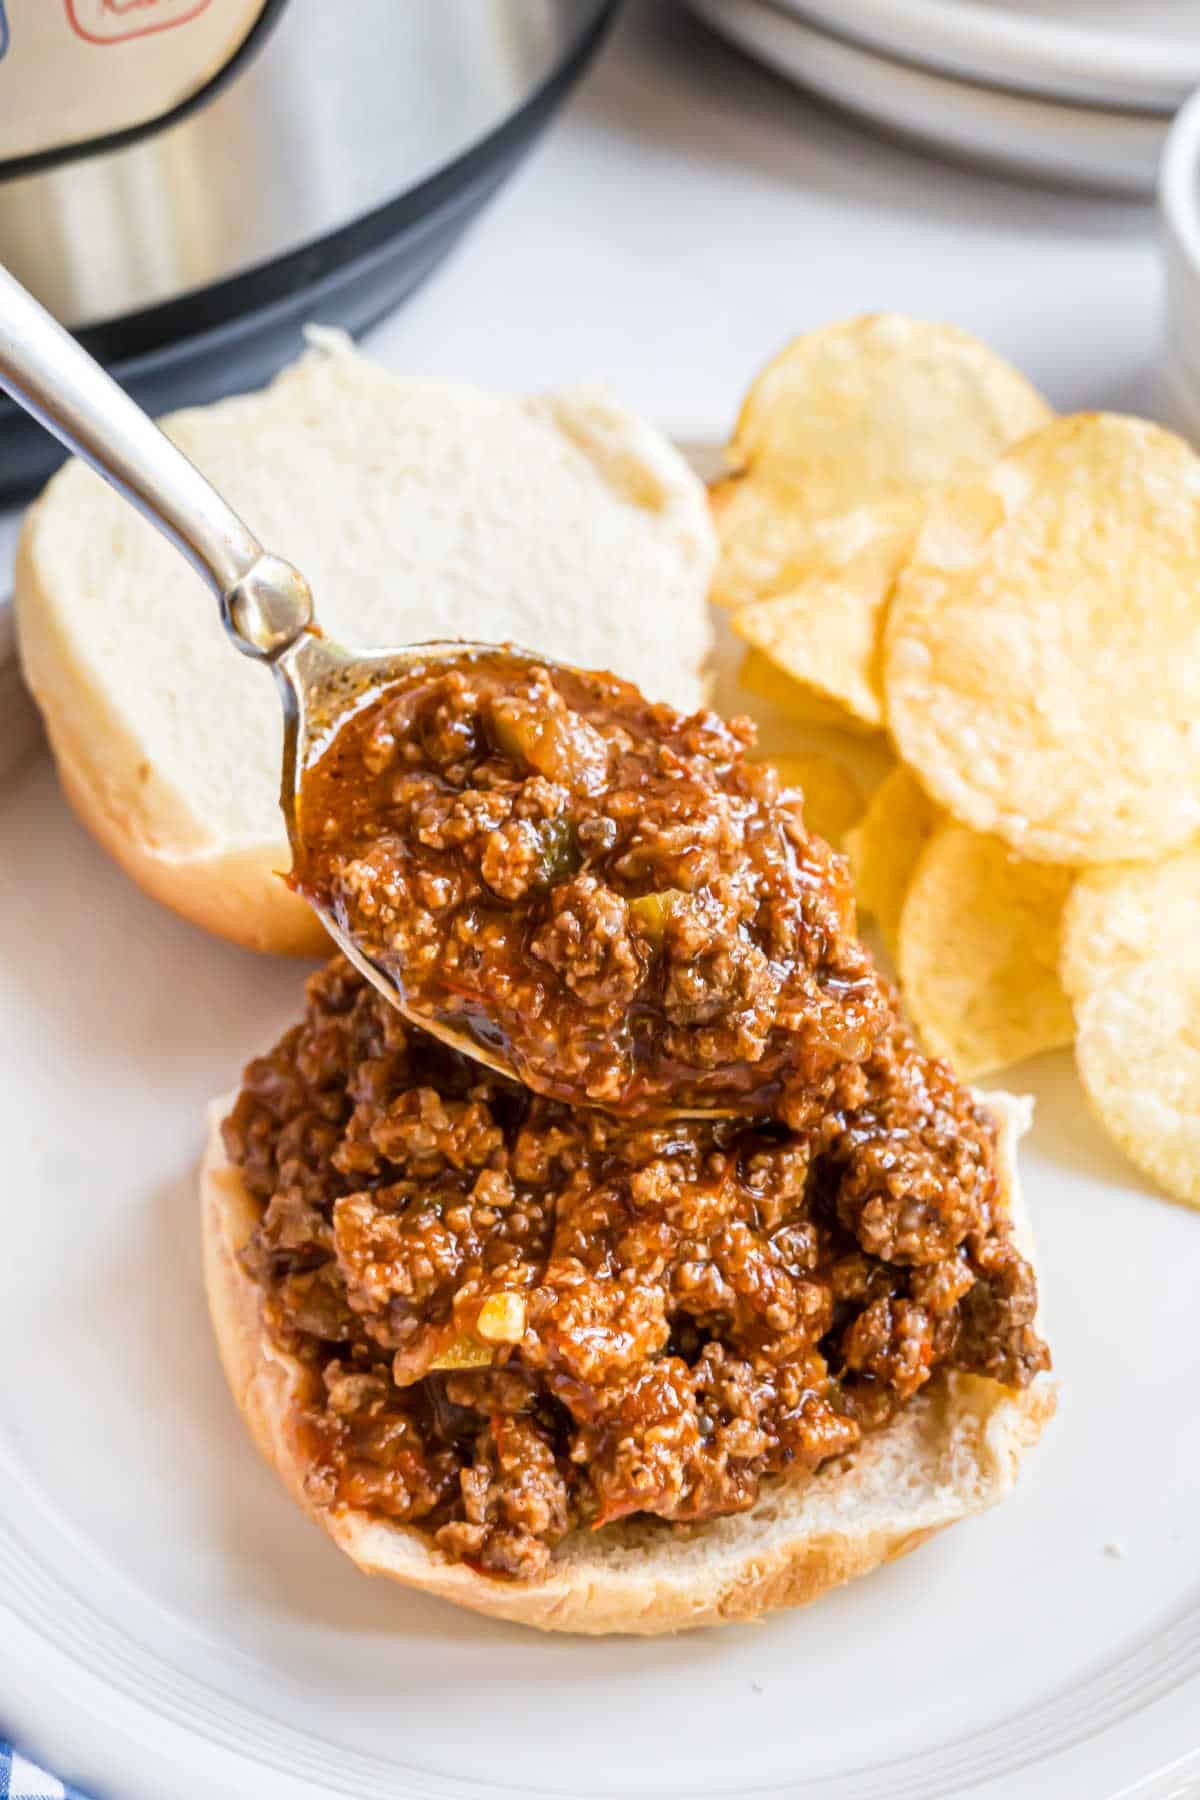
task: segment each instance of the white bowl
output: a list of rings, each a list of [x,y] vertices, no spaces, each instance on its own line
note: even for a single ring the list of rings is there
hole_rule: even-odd
[[[887,129],[951,154],[1060,185],[1082,186],[1127,196],[1152,196],[1160,152],[1169,126],[1167,116],[1090,107],[1009,93],[910,66],[816,29],[766,0],[689,0],[693,10],[711,26],[744,49],[799,84]]]
[[[1168,135],[1159,175],[1159,217],[1164,249],[1165,287],[1164,374],[1173,413],[1195,438],[1200,439],[1200,93],[1196,93],[1181,109]]]
[[[853,0],[775,0],[776,5],[803,21],[915,65],[1024,93],[1148,111],[1173,112],[1200,82],[1200,7],[1192,0]]]

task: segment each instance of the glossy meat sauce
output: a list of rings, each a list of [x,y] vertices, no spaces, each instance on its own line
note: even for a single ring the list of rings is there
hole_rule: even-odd
[[[428,1530],[443,1551],[497,1577],[536,1580],[567,1531],[636,1515],[693,1522],[749,1508],[766,1479],[837,1458],[956,1368],[1022,1387],[1049,1361],[1035,1327],[1035,1277],[1012,1243],[997,1178],[994,1124],[944,1065],[920,1054],[856,936],[843,863],[803,829],[801,798],[746,761],[750,727],[649,705],[625,683],[496,660],[427,671],[361,712],[317,767],[304,803],[310,846],[295,883],[340,912],[420,1002],[449,1017],[491,1019],[524,1081],[498,1079],[416,1029],[339,958],[311,980],[305,1018],[247,1070],[224,1140],[261,1212],[242,1264],[262,1286],[268,1331],[310,1370],[306,1433],[320,1496]],[[734,1119],[664,1119],[661,1112],[695,1094],[736,1105]]]
[[[843,1062],[861,1060],[887,1019],[887,1009],[854,929],[845,865],[803,827],[800,794],[781,791],[773,769],[746,761],[752,728],[705,713],[684,717],[609,675],[585,675],[498,655],[417,672],[353,717],[305,780],[301,818],[305,849],[294,883],[341,921],[420,1013],[464,1028],[506,1056],[522,1081],[542,1094],[623,1111],[660,1111],[692,1101],[759,1113],[786,1113],[788,1090],[805,1091]]]

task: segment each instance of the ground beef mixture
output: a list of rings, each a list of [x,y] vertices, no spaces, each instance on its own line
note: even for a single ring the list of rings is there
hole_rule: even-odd
[[[262,1214],[242,1263],[262,1288],[268,1331],[311,1370],[313,1395],[304,1426],[319,1498],[426,1528],[445,1552],[493,1575],[535,1580],[566,1531],[639,1514],[692,1522],[748,1508],[764,1478],[848,1453],[942,1369],[966,1369],[1022,1386],[1049,1361],[1034,1328],[1035,1282],[999,1215],[993,1124],[941,1064],[917,1054],[882,985],[847,940],[841,899],[794,902],[798,932],[820,932],[810,969],[849,970],[848,982],[867,989],[840,1059],[824,1060],[807,1095],[793,1082],[783,1118],[650,1120],[567,1104],[490,1075],[414,1028],[340,959],[310,980],[305,1019],[247,1071],[224,1140]],[[412,775],[440,838],[459,798],[497,796],[492,825],[466,833],[481,881],[516,887],[521,860],[491,846],[521,842],[520,826],[561,818],[551,802],[533,815],[521,796],[551,776],[517,777],[505,757],[479,763],[478,706],[463,708],[457,679],[444,689],[446,748],[495,773],[496,787],[455,787],[451,761]],[[805,845],[792,809],[733,775],[736,735],[711,721],[665,724],[671,778],[727,799],[716,811],[742,846],[771,817],[789,867],[831,870],[826,854]],[[602,981],[620,941],[643,979],[652,948],[626,921],[608,938],[592,914],[574,937],[552,899],[534,934],[576,946],[560,963],[582,985],[588,960]],[[651,780],[644,813],[622,818],[617,836],[629,861],[688,895],[686,846],[662,847],[666,826]],[[378,719],[380,764],[402,809],[408,777],[401,740],[389,741]],[[582,865],[561,884],[574,893],[627,898]],[[770,880],[756,895],[749,945],[782,902]],[[659,979],[683,1004],[688,962],[668,951]],[[698,951],[697,993],[714,978],[712,946]],[[398,881],[425,879],[401,854],[389,866]],[[439,953],[448,940],[436,905],[426,909]],[[693,838],[702,861],[711,849],[700,812]],[[568,809],[575,844],[587,818]],[[736,880],[719,905],[740,906]],[[815,976],[812,1003],[829,1011]]]
[[[800,1120],[845,1064],[861,1064],[888,1023],[889,1007],[853,929],[853,904],[844,862],[804,829],[799,791],[782,790],[773,768],[747,761],[753,727],[704,712],[685,717],[610,675],[577,673],[504,652],[421,665],[345,723],[303,784],[296,886],[348,929],[420,1016],[464,1028],[541,1094],[629,1114],[699,1103]]]

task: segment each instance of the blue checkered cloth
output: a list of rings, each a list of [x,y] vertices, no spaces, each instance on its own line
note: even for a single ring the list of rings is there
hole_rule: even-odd
[[[7,1743],[0,1741],[0,1800],[87,1800],[74,1788],[66,1785],[29,1762]]]

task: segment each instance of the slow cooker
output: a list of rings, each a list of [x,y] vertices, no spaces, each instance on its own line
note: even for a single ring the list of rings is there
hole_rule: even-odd
[[[420,282],[532,141],[597,47],[617,0],[0,0],[0,258],[154,412],[258,384],[300,346],[301,327],[309,319],[360,331]],[[5,400],[0,406],[0,497],[11,498],[41,481],[60,457],[50,440]]]

